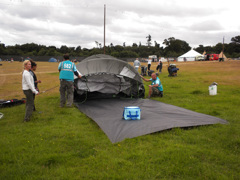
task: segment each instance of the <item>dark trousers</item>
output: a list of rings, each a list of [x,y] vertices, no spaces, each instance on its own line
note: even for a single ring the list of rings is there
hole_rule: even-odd
[[[151,96],[158,96],[163,97],[163,91],[159,91],[158,88],[154,87],[152,87],[152,91]]]
[[[63,107],[64,107],[64,106],[66,102],[66,92],[67,94],[67,105],[68,107],[72,106],[73,100],[73,96],[74,88],[73,83],[72,81],[68,81],[61,79],[60,82],[60,90],[59,88],[60,94],[60,106]]]
[[[35,104],[35,102],[33,106],[33,111],[36,111]],[[35,94],[33,92],[33,103],[35,100]]]
[[[162,70],[162,66],[159,67],[159,72],[163,71]]]
[[[151,64],[148,64],[148,70],[150,70]]]
[[[24,93],[26,97],[26,109],[24,121],[29,121],[33,111],[34,105],[34,103],[33,94],[31,90],[23,90]]]

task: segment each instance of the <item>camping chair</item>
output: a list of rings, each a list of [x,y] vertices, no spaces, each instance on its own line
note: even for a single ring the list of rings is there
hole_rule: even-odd
[[[141,74],[142,76],[146,76],[147,74],[147,67],[145,66],[141,66]]]

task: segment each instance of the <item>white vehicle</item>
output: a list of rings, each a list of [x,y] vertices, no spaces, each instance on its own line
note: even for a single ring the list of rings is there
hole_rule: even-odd
[[[158,55],[151,55],[147,58],[152,59],[152,62],[157,62],[158,61],[157,56]]]
[[[196,56],[196,61],[204,61],[205,60],[204,55],[198,55],[200,56]]]

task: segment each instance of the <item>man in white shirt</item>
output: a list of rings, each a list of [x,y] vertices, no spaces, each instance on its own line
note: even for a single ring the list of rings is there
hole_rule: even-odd
[[[150,71],[152,59],[150,58],[146,61],[148,61],[148,71]]]

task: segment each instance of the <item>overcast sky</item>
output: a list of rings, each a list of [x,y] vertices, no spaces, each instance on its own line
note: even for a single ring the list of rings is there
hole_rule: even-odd
[[[71,47],[81,46],[83,48],[91,48],[96,47],[95,40],[103,45],[104,25],[104,4],[106,4],[106,47],[111,43],[114,45],[121,45],[125,42],[126,46],[130,46],[134,43],[146,45],[147,40],[146,36],[151,35],[153,45],[155,40],[157,43],[162,44],[164,40],[170,37],[186,41],[193,48],[202,45],[215,45],[222,42],[224,36],[225,43],[229,43],[232,37],[240,35],[239,6],[238,0],[228,0],[224,1],[212,0],[50,0],[0,0],[0,41],[6,45],[10,45],[30,43],[34,43],[48,46],[53,45],[57,47],[64,45]]]

